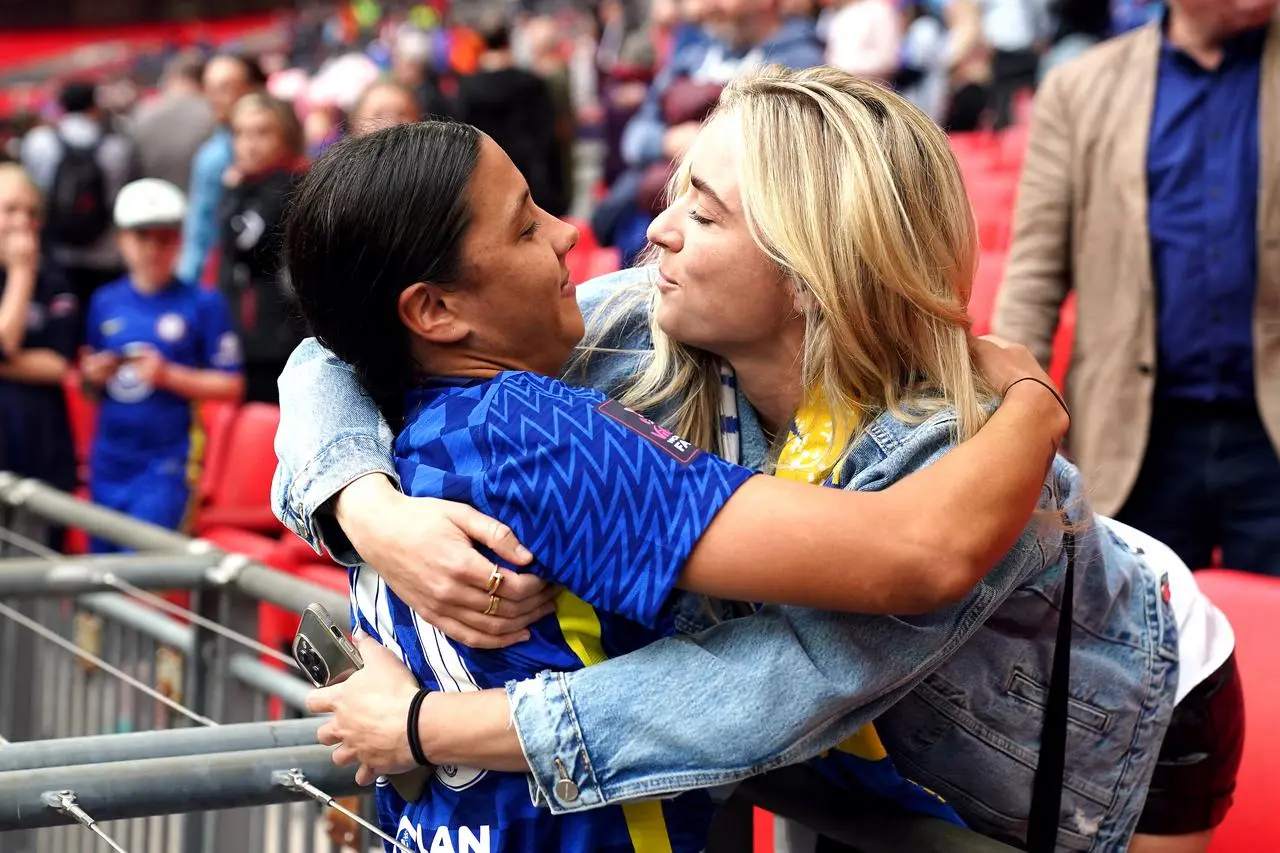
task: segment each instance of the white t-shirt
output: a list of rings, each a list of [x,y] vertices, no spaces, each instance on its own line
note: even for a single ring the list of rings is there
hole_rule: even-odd
[[[1224,664],[1234,649],[1234,633],[1228,620],[1199,589],[1192,572],[1171,548],[1145,533],[1109,518],[1097,516],[1098,520],[1107,526],[1136,553],[1140,555],[1146,566],[1158,576],[1167,575],[1170,604],[1173,610],[1178,631],[1179,675],[1175,701],[1180,702],[1191,690]]]

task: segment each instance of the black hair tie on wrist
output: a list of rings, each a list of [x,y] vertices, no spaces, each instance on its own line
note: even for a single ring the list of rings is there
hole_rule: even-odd
[[[1035,382],[1048,390],[1059,404],[1070,419],[1071,415],[1070,411],[1065,401],[1056,388],[1050,384],[1037,377],[1027,376],[1015,380],[1008,385],[1002,394],[1004,397],[1016,385],[1022,382],[1029,381]]]
[[[407,734],[409,747],[414,761],[418,766],[429,766],[430,763],[423,750],[419,734],[419,721],[422,704],[429,693],[427,689],[420,689],[411,701],[407,717]]]

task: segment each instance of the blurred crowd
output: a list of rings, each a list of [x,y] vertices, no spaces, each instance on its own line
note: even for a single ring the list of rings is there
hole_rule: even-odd
[[[296,316],[278,260],[280,230],[290,192],[311,161],[341,138],[436,115],[473,123],[503,147],[527,180],[534,200],[553,215],[588,214],[583,244],[613,247],[610,264],[630,265],[647,245],[646,230],[664,201],[672,170],[730,79],[770,63],[799,68],[829,64],[895,88],[951,133],[954,144],[1012,126],[1021,153],[1032,93],[1049,73],[1099,42],[1159,19],[1166,4],[1141,0],[660,0],[457,5],[364,0],[337,5],[305,5],[288,17],[285,34],[257,52],[201,43],[136,57],[131,77],[64,79],[32,112],[11,119],[0,188],[0,390],[0,420],[0,466],[71,488],[77,483],[60,386],[72,375],[105,403],[162,397],[176,413],[160,439],[141,430],[143,449],[170,442],[168,471],[181,470],[196,453],[187,437],[192,400],[231,398],[275,403],[280,370],[306,331]],[[970,194],[999,185],[998,222],[982,221],[983,248],[1003,253],[1008,241],[1016,169],[991,177],[969,170]],[[197,304],[160,308],[144,300],[126,312],[107,288],[159,293],[171,282],[195,284],[210,297]],[[122,189],[139,179],[163,182],[169,213],[153,222],[119,209]],[[132,314],[150,319],[144,334],[115,339],[119,319]],[[211,375],[174,379],[185,371],[232,371],[243,381],[230,386]],[[176,526],[182,515],[172,509],[144,516]],[[85,347],[102,356],[72,373]],[[109,431],[99,432],[94,454],[108,454]],[[183,503],[178,486],[167,504]]]

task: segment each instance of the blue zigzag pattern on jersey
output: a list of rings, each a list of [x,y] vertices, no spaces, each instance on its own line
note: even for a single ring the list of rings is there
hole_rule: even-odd
[[[488,449],[494,463],[489,478],[489,500],[507,507],[520,507],[525,528],[516,533],[534,553],[561,554],[561,582],[593,606],[609,601],[610,609],[648,624],[664,604],[650,599],[656,585],[644,579],[645,569],[681,565],[723,501],[750,474],[703,453],[686,465],[677,462],[654,442],[594,410],[604,396],[530,374],[511,374],[492,395],[486,416]],[[628,552],[640,561],[640,566],[624,566],[620,562]],[[495,506],[499,518],[510,514]],[[545,448],[531,455],[527,448]]]

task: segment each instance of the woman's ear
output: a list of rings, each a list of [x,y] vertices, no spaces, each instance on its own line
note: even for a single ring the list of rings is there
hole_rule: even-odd
[[[784,280],[784,285],[790,287],[792,292],[794,310],[802,316],[807,315],[819,307],[818,303],[812,292],[804,283],[793,277],[789,277]]]
[[[452,344],[461,341],[472,329],[453,311],[453,295],[430,283],[418,282],[403,290],[398,299],[398,314],[402,322],[411,333],[429,342],[439,344]]]

